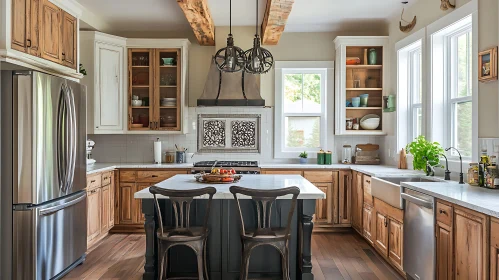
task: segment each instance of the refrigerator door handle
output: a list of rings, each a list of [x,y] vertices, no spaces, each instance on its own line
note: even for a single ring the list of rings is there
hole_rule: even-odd
[[[86,198],[86,194],[84,191],[80,196],[63,204],[47,208],[39,211],[39,215],[41,216],[45,216],[50,215],[56,212],[76,204],[82,201]]]
[[[66,94],[64,90],[64,85],[62,86],[59,101],[57,115],[57,144],[56,142],[57,150],[57,161],[58,179],[61,192],[65,192],[66,179],[67,175],[67,143],[66,139],[67,127],[67,107]]]
[[[69,140],[69,156],[67,173],[66,182],[66,191],[72,189],[73,183],[76,164],[77,136],[77,128],[76,111],[74,99],[74,95],[70,87],[66,85],[66,90],[68,106],[68,114],[69,126],[68,124]]]

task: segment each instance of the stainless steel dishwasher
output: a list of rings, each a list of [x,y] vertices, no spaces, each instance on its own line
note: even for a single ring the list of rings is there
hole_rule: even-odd
[[[426,280],[430,280],[435,279],[435,248],[434,211],[435,199],[431,196],[405,188],[401,194],[403,200],[404,214],[403,249],[403,267],[409,279]]]

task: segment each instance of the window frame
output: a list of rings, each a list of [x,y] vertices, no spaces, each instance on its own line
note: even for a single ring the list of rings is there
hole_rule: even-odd
[[[429,56],[428,57],[428,77],[432,82],[428,84],[429,99],[428,106],[431,115],[428,122],[427,139],[434,141],[440,142],[444,148],[455,145],[454,141],[457,137],[454,130],[455,121],[453,117],[455,112],[453,104],[472,101],[472,145],[471,156],[463,156],[463,169],[469,162],[478,160],[478,76],[477,68],[478,48],[478,10],[477,1],[473,0],[458,9],[454,12],[438,20],[427,27],[427,36]],[[467,32],[471,29],[471,35],[472,49],[470,54],[472,59],[471,78],[470,76],[472,96],[462,97],[452,97],[451,94],[456,88],[452,78],[455,73],[453,73],[452,65],[457,65],[457,61],[453,62],[453,58],[457,59],[457,56],[452,57],[451,44],[452,38]],[[447,153],[451,171],[453,163],[459,161],[457,153],[451,152]]]
[[[417,109],[423,109],[423,94],[421,94],[421,100],[418,102],[415,101],[419,90],[422,90],[422,63],[422,45],[420,44],[414,47],[407,50],[408,54],[407,64],[408,68],[408,93],[409,108],[408,113],[409,113],[408,122],[408,139],[414,139],[418,136],[416,122],[417,124]],[[417,53],[419,53],[419,60],[417,64],[416,64],[418,70],[414,70],[415,63],[414,56]],[[421,125],[421,136],[424,130],[423,128],[424,124],[422,120]],[[414,82],[416,79],[420,82],[417,86]],[[415,80],[414,78],[415,73],[418,76]]]
[[[275,64],[275,126],[274,158],[296,158],[301,152],[306,151],[311,158],[316,157],[316,153],[321,149],[327,149],[327,123],[329,123],[328,116],[328,98],[333,88],[333,83],[330,77],[334,77],[334,62],[320,61],[276,61]],[[321,113],[286,113],[284,110],[284,78],[286,74],[321,74]],[[286,148],[285,125],[285,121],[287,117],[320,117],[320,147],[316,148],[308,148],[304,147]]]

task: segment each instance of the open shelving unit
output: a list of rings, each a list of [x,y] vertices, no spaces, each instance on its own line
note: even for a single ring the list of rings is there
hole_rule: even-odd
[[[385,70],[388,64],[387,53],[388,38],[385,36],[340,36],[335,39],[336,55],[335,100],[336,102],[335,135],[385,135],[383,128],[383,111],[382,104],[387,84]],[[380,116],[380,125],[374,130],[365,130],[361,128],[358,130],[348,130],[346,124],[347,119],[352,119],[356,122],[360,122],[360,119],[369,114],[374,114]],[[347,107],[346,102],[351,101],[353,97],[358,97],[362,94],[369,94],[367,107]],[[368,52],[371,48],[376,51],[376,63],[369,65]],[[347,57],[355,57],[360,59],[360,63],[355,65],[347,65]]]

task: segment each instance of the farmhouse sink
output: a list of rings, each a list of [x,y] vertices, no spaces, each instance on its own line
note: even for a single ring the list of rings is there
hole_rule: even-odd
[[[371,180],[371,195],[391,205],[396,208],[403,209],[402,205],[401,192],[401,182],[433,182],[442,181],[437,178],[419,177],[372,177]]]

